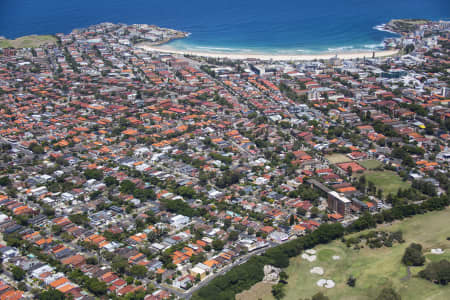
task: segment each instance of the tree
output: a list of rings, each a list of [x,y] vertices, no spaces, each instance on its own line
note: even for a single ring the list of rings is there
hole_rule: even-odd
[[[425,269],[419,272],[420,277],[443,285],[447,285],[450,281],[450,263],[449,261],[444,259],[438,262],[433,262],[427,265]]]
[[[307,212],[306,209],[302,208],[303,207],[298,207],[297,210],[297,215],[300,216],[305,216]]]
[[[422,246],[419,244],[413,243],[407,248],[406,248],[402,261],[405,265],[410,266],[421,266],[425,263],[425,258],[422,253]]]
[[[17,266],[13,266],[11,270],[14,280],[18,281],[22,281],[25,277],[26,273],[23,269]]]
[[[96,265],[98,264],[98,258],[94,256],[90,256],[92,257],[88,257],[86,260],[86,262],[87,264]]]
[[[285,271],[281,271],[279,275],[280,275],[280,281],[285,284],[287,283],[287,280],[289,277]]]
[[[92,179],[101,180],[103,177],[103,171],[98,169],[89,169],[85,171],[84,174],[87,179]]]
[[[147,274],[147,268],[145,266],[139,265],[133,265],[130,269],[130,273],[136,277],[140,278],[144,278]]]
[[[41,154],[45,153],[45,152],[44,148],[36,143],[31,143],[29,146],[29,150],[30,150],[35,154]]]
[[[384,288],[380,293],[376,299],[379,300],[401,300],[401,296],[392,288]]]
[[[314,207],[311,208],[310,211],[311,218],[315,218],[319,215],[320,211],[318,208],[314,206]]]
[[[351,176],[352,176],[353,170],[351,166],[348,166],[347,171],[348,175]]]
[[[123,180],[120,184],[120,189],[119,187],[120,192],[127,194],[133,194],[133,193],[136,188],[136,184],[129,180]]]
[[[40,300],[63,300],[65,299],[65,295],[61,292],[55,289],[51,288],[49,290],[43,291],[42,291],[39,293],[37,298]]]
[[[190,257],[190,261],[192,264],[193,265],[197,265],[195,264],[203,262],[206,260],[206,255],[204,253],[200,253],[202,254],[193,255]]]
[[[87,216],[83,214],[74,214],[69,216],[70,221],[71,221],[76,224],[79,225],[85,224],[89,223],[89,220]]]
[[[113,270],[118,273],[122,274],[125,273],[125,272],[128,267],[128,262],[127,260],[120,257],[121,256],[116,256],[113,260],[111,265]]]
[[[412,52],[413,50],[414,52],[415,46],[412,44],[408,44],[404,49],[405,53],[407,54]]]
[[[105,178],[104,177],[104,182],[108,187],[110,186],[114,186],[119,184],[118,180],[115,177],[109,176]]]
[[[236,231],[232,231],[229,233],[228,240],[232,241],[236,241],[238,239],[239,235],[240,234]]]
[[[277,300],[282,299],[285,295],[284,289],[284,285],[283,283],[279,283],[272,286],[272,294]]]
[[[195,198],[196,194],[195,190],[190,186],[179,186],[181,187],[177,188],[177,193],[182,196],[190,199]]]
[[[18,289],[22,291],[26,291],[28,290],[27,287],[26,283],[22,281],[21,283],[20,281],[17,287]]]
[[[220,240],[217,239],[212,242],[212,246],[214,250],[218,251],[222,250],[224,246],[224,242],[221,240]]]
[[[224,225],[223,227],[225,230],[229,228],[231,225],[231,219],[225,219],[224,221]]]
[[[11,184],[11,181],[8,176],[4,176],[0,178],[0,186],[7,186]]]
[[[87,280],[86,284],[89,291],[95,295],[98,296],[106,294],[107,290],[107,286],[105,282],[101,281],[96,278],[90,278],[90,280]]]
[[[294,215],[291,215],[289,219],[289,225],[291,225],[291,226],[295,223],[295,219]]]

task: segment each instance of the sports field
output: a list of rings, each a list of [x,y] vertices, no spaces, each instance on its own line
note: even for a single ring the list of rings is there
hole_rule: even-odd
[[[327,155],[324,157],[332,164],[334,164],[353,161],[344,154],[336,153],[335,154]]]
[[[375,185],[377,189],[382,189],[385,196],[391,193],[396,194],[399,188],[405,189],[409,188],[412,184],[408,181],[403,181],[402,179],[396,172],[387,170],[381,171],[365,171],[363,174],[366,178],[367,181],[372,181]]]

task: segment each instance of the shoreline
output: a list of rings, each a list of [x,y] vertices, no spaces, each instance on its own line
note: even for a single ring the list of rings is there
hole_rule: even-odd
[[[251,59],[267,61],[300,61],[323,60],[327,60],[335,58],[342,59],[349,59],[372,58],[374,53],[376,58],[391,56],[398,54],[400,50],[396,49],[391,50],[371,51],[340,52],[313,54],[282,54],[256,53],[232,53],[210,52],[195,51],[179,50],[163,46],[159,47],[145,43],[136,44],[135,47],[146,51],[180,55],[186,55],[210,58],[220,58],[234,60],[242,60]]]

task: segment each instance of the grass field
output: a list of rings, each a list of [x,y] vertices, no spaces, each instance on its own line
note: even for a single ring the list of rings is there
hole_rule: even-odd
[[[369,170],[372,169],[374,169],[382,165],[382,163],[377,160],[363,160],[365,161],[360,161],[359,164],[365,168]]]
[[[400,188],[405,189],[410,187],[411,183],[407,181],[403,181],[402,179],[396,172],[387,170],[381,171],[366,171],[363,173],[367,180],[368,181],[372,181],[375,185],[377,189],[382,189],[385,196],[391,193],[395,194]]]
[[[251,288],[252,289],[243,292],[237,295],[236,296],[236,300],[259,300],[257,299],[266,300],[272,300],[274,299],[271,293],[272,288],[272,284],[268,283],[260,282],[256,284]]]
[[[324,157],[329,160],[331,164],[334,164],[353,161],[344,154],[336,153],[335,154],[327,155]]]
[[[403,299],[421,300],[426,299],[436,300],[447,299],[450,292],[450,286],[443,287],[419,278],[415,275],[424,267],[411,267],[412,276],[408,279],[401,279],[407,276],[407,268],[400,262],[405,249],[410,243],[414,242],[422,244],[428,262],[450,257],[450,242],[445,239],[450,236],[450,228],[448,221],[450,217],[450,208],[442,211],[420,215],[389,225],[379,226],[378,230],[391,231],[402,230],[405,243],[401,244],[396,243],[392,248],[371,249],[367,246],[359,250],[348,248],[340,241],[335,241],[329,244],[316,247],[318,259],[314,262],[309,262],[298,257],[291,259],[290,265],[286,270],[289,276],[288,283],[285,289],[287,300],[295,300],[309,298],[320,290],[332,300],[338,299],[363,300],[374,299],[383,287],[391,286],[400,293]],[[255,300],[259,299],[268,300],[273,300],[269,287],[256,285],[239,296],[246,296],[236,299]],[[331,279],[337,284],[333,289],[319,288],[316,283],[320,278]],[[310,269],[317,266],[324,267],[325,275],[316,275],[310,274]],[[356,287],[352,288],[345,283],[350,274],[357,278]],[[446,252],[442,255],[430,255],[430,248],[443,248]],[[339,255],[341,260],[332,260],[332,255]]]
[[[0,48],[7,48],[11,47],[16,48],[31,48],[38,47],[46,43],[54,43],[56,42],[56,38],[52,36],[48,35],[32,35],[28,36],[20,37],[14,40],[3,39],[0,39]]]

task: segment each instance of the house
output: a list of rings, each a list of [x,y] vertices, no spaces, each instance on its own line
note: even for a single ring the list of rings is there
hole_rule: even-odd
[[[176,215],[170,219],[170,225],[175,227],[176,228],[180,228],[184,227],[188,225],[190,221],[189,217],[181,215]]]
[[[279,231],[274,231],[270,233],[267,238],[277,243],[281,243],[286,241],[289,239],[289,235],[283,232]]]
[[[190,270],[190,274],[194,277],[195,277],[199,276],[202,281],[206,276],[206,270],[203,269],[198,267],[195,267]]]

